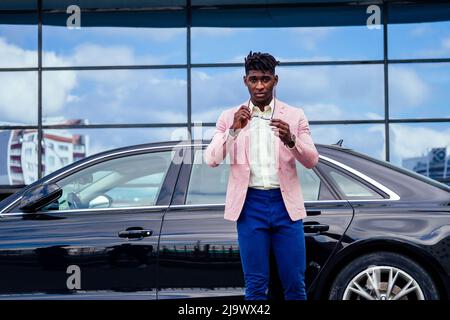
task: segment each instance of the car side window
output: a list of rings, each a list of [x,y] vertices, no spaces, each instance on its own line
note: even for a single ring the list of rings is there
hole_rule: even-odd
[[[225,203],[226,193],[230,168],[228,158],[220,165],[213,168],[208,166],[203,160],[203,150],[197,150],[194,159],[186,199],[186,204],[221,204]],[[319,195],[321,183],[320,179],[312,169],[307,169],[297,162],[297,172],[302,189],[305,201],[314,201],[319,200]]]
[[[302,189],[303,195],[305,201],[315,201],[319,200],[320,189],[321,185],[321,180],[314,171],[315,170],[305,168],[303,165],[296,161],[296,165],[297,175]]]
[[[383,196],[378,193],[354,178],[347,175],[333,168],[329,168],[328,173],[330,177],[339,190],[344,197],[349,200],[356,199],[383,199]]]
[[[190,177],[186,198],[186,204],[224,204],[225,200],[230,168],[228,156],[219,166],[213,168],[204,163],[203,158],[204,150],[197,150],[195,154]]]
[[[105,162],[99,163],[70,175],[56,182],[62,188],[63,192],[62,196],[55,202],[45,207],[40,211],[59,210],[106,208],[137,207],[155,205],[161,188],[171,163],[171,151],[128,156],[114,159]]]

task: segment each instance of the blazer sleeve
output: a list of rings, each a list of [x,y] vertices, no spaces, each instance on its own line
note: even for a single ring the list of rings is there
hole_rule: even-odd
[[[288,149],[293,153],[295,158],[307,168],[310,169],[314,167],[317,163],[319,158],[319,155],[317,150],[312,139],[308,121],[303,111],[299,109],[300,115],[298,122],[293,131],[293,133],[296,137],[296,141],[295,145],[292,149]]]
[[[237,136],[234,137],[229,134],[229,129],[226,122],[226,111],[221,113],[216,124],[216,129],[213,136],[212,140],[205,151],[204,158],[205,161],[209,166],[214,167],[218,166],[225,158],[227,154],[232,147]]]

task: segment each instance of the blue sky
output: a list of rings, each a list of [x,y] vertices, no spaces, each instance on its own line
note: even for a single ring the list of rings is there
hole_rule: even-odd
[[[187,74],[185,69],[160,70],[44,71],[43,76],[43,118],[84,119],[91,124],[186,122]],[[223,28],[192,28],[192,63],[242,62],[248,51],[269,51],[282,61],[383,60],[383,29],[373,30],[361,27],[348,27],[235,29]],[[44,25],[43,30],[43,66],[137,65],[144,64],[181,64],[186,62],[186,29],[83,28],[76,30]],[[348,65],[344,66],[323,66],[279,67],[280,80],[277,93],[278,98],[303,109],[309,120],[384,119],[384,74],[382,65]],[[390,118],[450,117],[450,63],[416,64],[391,64],[389,69]],[[194,121],[215,122],[221,111],[247,99],[248,93],[242,83],[243,68],[192,68],[192,109]],[[389,25],[389,55],[390,59],[405,58],[450,58],[450,22]],[[37,124],[37,72],[32,72],[1,73],[0,78],[0,123]],[[400,164],[403,157],[419,156],[431,147],[450,147],[450,124],[398,124],[391,126],[392,162]],[[312,126],[313,139],[320,143],[333,143],[344,137],[344,145],[378,158],[384,159],[384,126],[379,124],[353,125]],[[37,67],[37,27],[0,25],[0,67]],[[110,129],[70,130],[76,133],[90,134],[90,153],[129,144],[170,139],[185,133],[185,129],[162,129]],[[196,131],[196,138],[209,138],[214,131],[212,127]],[[413,140],[414,132],[420,132],[422,137]]]

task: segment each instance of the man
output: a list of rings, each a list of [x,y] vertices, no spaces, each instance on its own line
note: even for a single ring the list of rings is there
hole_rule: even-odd
[[[205,153],[205,162],[212,167],[218,166],[229,152],[231,160],[231,168],[227,191],[224,219],[237,221],[238,240],[246,287],[245,296],[247,300],[266,300],[269,276],[269,255],[271,246],[277,262],[278,269],[286,300],[306,300],[304,274],[306,265],[305,244],[302,219],[306,216],[301,189],[296,170],[295,159],[307,168],[313,168],[318,161],[318,153],[311,138],[308,121],[301,109],[290,106],[274,97],[275,88],[278,82],[278,77],[275,73],[275,66],[279,63],[268,53],[250,53],[245,60],[245,70],[244,83],[250,94],[250,99],[246,104],[223,111],[217,122],[215,134]]]

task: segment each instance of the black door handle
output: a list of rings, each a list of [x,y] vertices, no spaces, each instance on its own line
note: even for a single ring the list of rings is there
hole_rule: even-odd
[[[304,232],[307,233],[315,233],[324,232],[329,230],[329,225],[319,224],[318,223],[310,224],[305,223],[304,226]]]
[[[314,216],[321,215],[321,211],[319,210],[307,210],[307,216]]]
[[[136,239],[140,239],[142,238],[151,236],[153,233],[153,231],[151,230],[145,230],[139,227],[132,227],[128,228],[124,231],[120,231],[117,235],[121,238]]]

